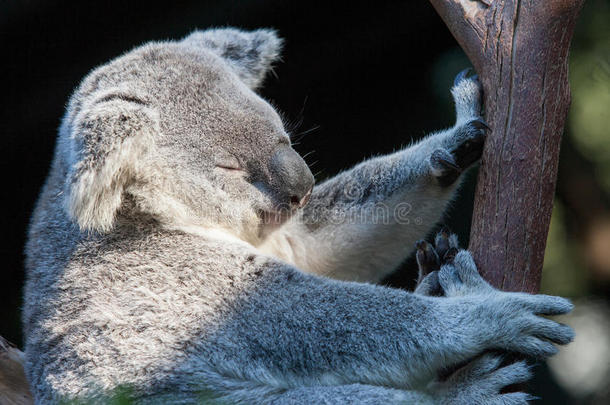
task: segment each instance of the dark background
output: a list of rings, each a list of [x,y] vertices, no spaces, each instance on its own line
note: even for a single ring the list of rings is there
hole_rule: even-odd
[[[345,1],[299,2],[275,0],[243,1],[145,1],[30,1],[0,1],[1,86],[0,125],[1,143],[0,176],[4,213],[0,216],[2,268],[0,272],[0,335],[20,345],[22,339],[19,321],[23,280],[23,250],[29,217],[50,163],[59,122],[71,92],[91,69],[149,40],[179,39],[197,28],[228,25],[249,29],[272,26],[286,40],[282,63],[276,64],[277,77],[269,76],[261,93],[284,113],[298,142],[296,149],[305,157],[319,181],[372,155],[390,152],[434,130],[453,125],[454,116],[449,91],[454,74],[470,64],[428,1]],[[587,148],[566,135],[558,191],[561,213],[554,216],[554,223],[560,223],[562,232],[548,248],[555,246],[555,258],[572,239],[584,247],[570,256],[584,275],[578,277],[580,289],[572,290],[574,270],[553,270],[553,274],[567,273],[567,278],[545,277],[546,291],[576,297],[593,296],[607,303],[609,280],[607,269],[586,261],[590,230],[586,225],[608,216],[608,188],[603,169],[609,154],[591,158]],[[608,11],[608,1],[589,1],[575,37],[575,48],[601,55],[598,76],[610,83],[610,70],[603,45],[610,36],[598,13]],[[467,242],[476,172],[471,172],[461,195],[449,211],[445,222]],[[571,402],[569,394],[558,387],[544,365],[532,387],[550,403]],[[395,286],[410,287],[415,276],[412,259],[386,281]],[[600,401],[598,393],[574,394],[579,403]],[[589,91],[582,91],[585,102],[590,102]],[[580,82],[591,79],[584,70]]]

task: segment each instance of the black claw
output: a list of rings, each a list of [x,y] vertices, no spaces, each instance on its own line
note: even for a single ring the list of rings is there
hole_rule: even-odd
[[[434,244],[429,243],[424,240],[420,240],[415,243],[416,249],[416,256],[419,272],[417,283],[418,287],[427,275],[435,271],[438,271],[442,265],[448,264],[452,264],[459,250],[455,247],[452,247],[450,241],[455,237],[447,227],[443,226],[439,231],[435,237]],[[427,295],[436,295],[428,293]]]
[[[424,250],[425,251],[428,245],[428,243],[424,240],[417,240],[415,244],[416,249],[420,250]]]
[[[486,130],[489,130],[489,127],[485,121],[479,117],[468,122],[462,130],[468,133],[468,137],[465,141],[452,151],[454,157],[457,165],[465,170],[478,160],[481,157],[486,136]]]
[[[477,129],[482,129],[491,130],[491,129],[485,121],[481,118],[478,118],[471,121],[470,120],[471,125]]]
[[[443,262],[446,263],[453,263],[454,260],[458,252],[458,249],[454,247],[452,247],[444,254],[443,258]]]
[[[419,271],[418,283],[428,274],[434,271],[439,269],[440,265],[438,256],[433,246],[423,240],[421,240],[415,243],[417,249],[416,254],[416,260],[418,265]]]
[[[430,244],[424,241],[421,241],[416,244],[418,247],[418,252],[419,258],[421,258],[423,263],[427,265],[438,266],[438,256],[435,251],[434,247]]]
[[[461,172],[462,170],[457,164],[448,160],[444,159],[439,159],[439,163],[458,172]]]
[[[435,245],[437,253],[440,258],[444,258],[444,256],[449,249],[450,248],[449,243],[449,237],[450,233],[446,227],[443,227],[436,236],[435,241]]]
[[[473,70],[471,68],[467,68],[463,70],[456,75],[454,81],[454,86],[456,85],[469,75],[468,74]]]
[[[442,235],[443,237],[448,238],[451,233],[450,229],[445,225],[442,225],[438,233]]]

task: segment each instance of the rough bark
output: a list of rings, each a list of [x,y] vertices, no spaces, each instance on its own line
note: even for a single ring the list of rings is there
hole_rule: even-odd
[[[33,404],[33,399],[29,389],[29,385],[26,379],[23,368],[24,354],[11,343],[0,337],[0,404],[7,405],[28,405]]]
[[[570,101],[568,78],[568,53],[576,18],[584,0],[485,0],[430,0],[475,67],[484,88],[486,119],[492,129],[484,148],[476,192],[470,243],[470,248],[484,277],[494,285],[505,290],[538,292],[557,175],[560,141]]]

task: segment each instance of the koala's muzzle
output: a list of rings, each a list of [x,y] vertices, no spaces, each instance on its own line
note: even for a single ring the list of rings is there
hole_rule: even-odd
[[[314,185],[314,177],[306,163],[290,146],[281,146],[276,150],[272,156],[269,164],[269,168],[275,184],[276,190],[280,195],[281,201],[286,203],[293,207],[301,207],[305,205],[309,199]]]

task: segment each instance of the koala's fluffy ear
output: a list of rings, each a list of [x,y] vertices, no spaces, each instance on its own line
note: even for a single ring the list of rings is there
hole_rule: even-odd
[[[65,207],[69,216],[78,223],[81,230],[104,232],[109,231],[114,225],[116,214],[121,205],[125,187],[134,181],[136,174],[142,171],[142,159],[154,143],[155,135],[159,130],[157,114],[139,98],[118,93],[109,92],[84,106],[76,116],[62,128],[67,139],[62,140],[66,145],[69,167],[65,187]]]
[[[194,46],[202,46],[222,57],[234,70],[237,74],[250,88],[255,89],[261,85],[267,72],[271,69],[273,62],[279,59],[283,41],[279,38],[274,30],[268,29],[261,29],[253,31],[244,31],[233,28],[221,28],[202,31],[196,31],[184,39],[184,42]]]

